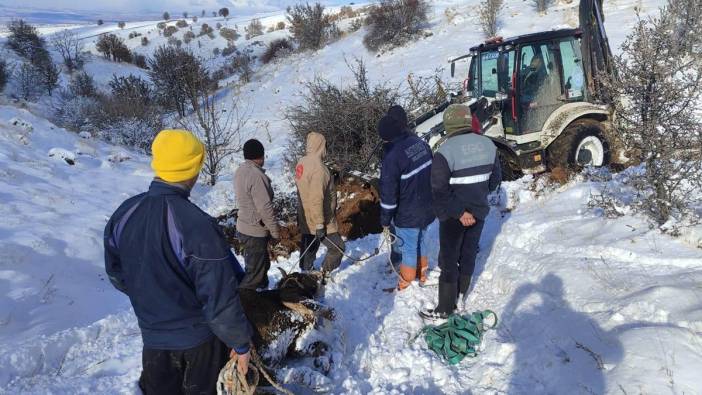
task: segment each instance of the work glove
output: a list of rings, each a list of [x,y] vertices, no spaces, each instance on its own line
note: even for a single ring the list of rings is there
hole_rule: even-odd
[[[317,239],[321,241],[322,240],[326,237],[326,227],[321,227],[323,228],[317,229],[315,234]]]

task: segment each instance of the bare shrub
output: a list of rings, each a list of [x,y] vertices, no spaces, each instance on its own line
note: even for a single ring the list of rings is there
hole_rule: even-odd
[[[177,32],[178,32],[178,28],[176,26],[170,25],[165,28],[163,32],[164,37],[170,37]]]
[[[84,72],[79,72],[73,75],[69,83],[67,88],[70,93],[74,96],[91,97],[97,97],[97,89],[94,80],[91,75],[83,71]]]
[[[99,135],[109,141],[147,150],[156,134],[161,128],[162,122],[160,115],[161,111],[158,107],[151,87],[147,81],[136,76],[130,75],[126,77],[114,76],[110,83],[111,95],[102,97],[100,101],[100,112],[94,116],[93,125],[100,131]]]
[[[9,68],[7,64],[4,60],[0,59],[0,92],[1,94],[4,90],[6,85],[9,79],[10,74]]]
[[[220,30],[222,28],[222,24],[219,22],[217,22],[216,25],[215,24],[217,30]]]
[[[484,0],[480,3],[479,12],[479,20],[481,28],[486,37],[490,38],[496,36],[499,26],[499,15],[503,5],[503,0]]]
[[[199,35],[200,36],[206,35],[210,36],[213,35],[214,29],[207,24],[208,23],[204,23],[201,25],[201,29]]]
[[[199,22],[198,21],[198,16],[193,16],[192,18],[192,22],[195,23]]]
[[[253,75],[253,67],[254,58],[251,54],[251,50],[244,50],[232,58],[231,65],[232,70],[236,73],[238,73],[242,82],[246,83],[250,82]]]
[[[416,76],[410,73],[407,77],[408,94],[402,95],[406,97],[406,107],[416,113],[424,113],[446,102],[448,95],[446,89],[446,84],[441,78],[441,70],[437,69],[433,75],[429,76]]]
[[[97,21],[97,25],[100,26],[104,24],[104,21],[102,19],[98,19]]]
[[[312,5],[306,4],[300,4],[287,8],[287,19],[289,23],[289,30],[292,35],[293,40],[301,50],[305,50],[309,49],[314,50],[320,49],[338,34],[338,28],[331,21],[328,15],[324,13],[325,8],[319,3]]]
[[[220,36],[224,38],[228,41],[236,41],[240,36],[237,30],[224,27],[220,29]]]
[[[552,0],[533,0],[537,12],[541,13],[545,13],[552,2]]]
[[[328,81],[318,78],[305,85],[306,91],[303,96],[303,104],[287,108],[286,117],[291,124],[292,138],[285,160],[292,166],[303,153],[306,136],[310,131],[316,131],[323,134],[327,141],[328,158],[332,158],[341,169],[357,169],[366,168],[366,164],[373,166],[377,164],[377,158],[372,154],[380,141],[377,131],[377,124],[391,105],[396,104],[402,99],[397,89],[383,85],[371,86],[367,76],[366,65],[360,60],[356,60],[355,65],[348,65],[354,76],[354,85],[339,87]]]
[[[174,46],[176,47],[180,47],[182,46],[182,42],[181,40],[176,38],[177,37],[169,37],[169,38],[167,41],[168,45]]]
[[[246,34],[245,37],[247,40],[264,34],[264,28],[262,24],[258,18],[254,18],[245,29]]]
[[[196,36],[195,36],[194,32],[190,31],[187,31],[183,36],[183,41],[185,44],[189,44]]]
[[[287,38],[283,38],[274,40],[269,43],[267,48],[261,57],[261,61],[265,64],[269,63],[275,59],[281,58],[289,55],[294,50],[293,45],[291,41]]]
[[[141,41],[141,45],[143,46],[147,46],[149,45],[149,41],[147,37],[142,37]]]
[[[339,15],[343,18],[353,18],[357,16],[357,14],[353,9],[351,6],[343,6],[340,8]]]
[[[424,0],[381,0],[371,8],[367,19],[367,23],[369,28],[363,40],[365,47],[372,51],[377,51],[384,47],[395,47],[400,46],[417,37],[417,33],[421,30],[422,26],[427,22],[427,14],[430,8],[428,2]]]
[[[682,36],[676,27],[685,22],[682,14],[678,14],[675,2],[671,1],[668,6],[661,8],[659,16],[639,20],[633,31],[628,36],[622,46],[622,54],[614,58],[614,67],[618,76],[603,76],[608,93],[613,95],[617,117],[614,125],[633,159],[644,165],[645,170],[641,175],[641,188],[646,194],[639,209],[649,216],[660,226],[671,218],[700,217],[692,208],[702,204],[702,155],[702,124],[697,107],[702,97],[702,58],[694,50],[695,46],[687,43],[698,41],[694,33],[700,29],[699,22]]]
[[[62,56],[64,64],[69,73],[82,67],[83,63],[82,55],[83,49],[83,44],[74,33],[68,30],[63,31],[55,34],[52,38],[51,42],[55,50]]]
[[[215,56],[219,56],[221,51],[218,47],[215,47],[213,50],[213,55]]]
[[[70,90],[61,90],[53,106],[53,122],[62,127],[73,131],[94,130],[93,125],[93,121],[100,112],[100,103],[98,98],[90,96],[78,96],[71,93]]]
[[[165,19],[163,20],[168,21],[170,18],[170,14],[168,12],[164,12],[162,15],[162,19]]]
[[[117,22],[119,23],[117,24],[120,29],[124,29],[124,28],[126,25],[127,24],[123,21],[119,21],[121,22]]]
[[[358,31],[362,27],[364,22],[363,18],[355,18],[351,23],[349,27],[349,32],[354,32]]]
[[[284,30],[286,27],[286,25],[284,21],[279,21],[276,25],[276,30]]]
[[[229,14],[229,9],[225,7],[223,8],[221,8],[218,12],[219,15],[224,17],[227,18]]]
[[[140,54],[136,53],[133,53],[133,56],[132,63],[136,66],[143,69],[148,69],[147,59],[145,55]]]
[[[160,22],[158,23],[157,24],[157,28],[161,30],[166,28],[167,25],[166,22]]]
[[[237,50],[236,46],[231,42],[228,42],[228,46],[223,49],[221,53],[224,56],[228,56],[236,52]]]
[[[187,21],[183,20],[178,20],[176,23],[176,27],[180,28],[184,28],[188,27],[188,25]]]
[[[142,34],[138,32],[134,31],[132,32],[130,32],[130,34],[128,36],[129,39],[132,39],[137,37],[142,36]]]

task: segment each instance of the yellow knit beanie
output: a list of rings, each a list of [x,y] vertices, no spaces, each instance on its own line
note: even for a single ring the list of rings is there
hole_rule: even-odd
[[[180,182],[189,180],[198,175],[202,167],[204,160],[204,146],[195,135],[188,131],[184,130],[161,130],[152,143],[152,159],[151,166],[158,177],[168,182]]]

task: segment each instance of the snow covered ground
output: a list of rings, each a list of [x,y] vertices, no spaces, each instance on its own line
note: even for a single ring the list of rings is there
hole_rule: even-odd
[[[497,329],[486,333],[480,356],[449,367],[427,350],[421,338],[412,344],[407,341],[423,327],[416,310],[434,303],[437,288],[413,286],[398,295],[382,292],[396,283],[385,253],[358,265],[346,259],[325,292],[325,302],[339,313],[335,327],[343,329],[343,346],[337,344],[337,356],[328,382],[330,393],[385,394],[487,393],[552,394],[702,394],[698,371],[702,368],[702,255],[699,235],[676,239],[649,228],[644,219],[631,215],[609,220],[587,206],[590,194],[604,185],[581,177],[563,186],[551,186],[542,178],[504,183],[486,224],[473,285],[464,311],[493,309],[501,319]],[[140,370],[141,338],[127,298],[111,287],[102,270],[102,230],[108,217],[122,200],[147,188],[151,175],[147,156],[60,129],[46,120],[47,104],[30,105],[26,110],[2,101],[0,113],[0,393],[57,394],[77,393],[130,394],[138,392],[136,383]],[[282,160],[289,129],[282,116],[285,108],[298,102],[302,83],[318,75],[342,84],[351,76],[343,61],[358,56],[367,61],[371,80],[401,83],[410,72],[427,76],[482,38],[476,27],[475,1],[438,0],[431,21],[432,36],[378,57],[369,54],[360,43],[362,29],[312,55],[302,54],[260,68],[251,84],[226,88],[226,94],[240,93],[253,112],[248,135],[263,140],[268,148],[267,166],[278,190],[290,189]],[[576,24],[574,4],[559,3],[545,15],[537,15],[521,0],[507,0],[502,31],[507,36]],[[634,6],[644,14],[656,11],[659,1],[617,0],[606,2],[607,29],[614,48],[619,47],[634,19]],[[212,214],[220,214],[233,206],[230,170],[215,188],[197,187],[192,199]],[[142,70],[93,58],[86,67],[103,85],[113,73],[129,74]],[[380,236],[374,235],[348,243],[350,254],[360,257],[381,245]],[[89,41],[99,32],[114,31],[126,37],[132,23],[122,32],[114,26],[78,26],[74,29]],[[430,230],[431,284],[437,281],[438,230],[435,223]],[[289,260],[277,262],[269,273],[272,281],[279,277],[277,267],[294,268],[296,253]],[[202,55],[223,44],[219,37],[202,48]],[[143,22],[140,32],[155,31],[154,22]],[[282,14],[274,14],[263,25],[282,19]],[[280,32],[261,37],[266,42]],[[138,48],[140,37],[129,45]],[[216,19],[201,18],[214,25]]]

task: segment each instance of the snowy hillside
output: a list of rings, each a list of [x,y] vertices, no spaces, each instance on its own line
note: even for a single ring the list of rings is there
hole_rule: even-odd
[[[444,365],[420,340],[407,343],[423,326],[416,311],[435,302],[437,288],[413,286],[399,295],[382,291],[397,282],[387,263],[387,252],[357,265],[346,259],[326,289],[324,302],[336,310],[338,334],[333,369],[320,388],[343,394],[465,394],[469,393],[566,394],[702,394],[698,371],[702,368],[702,240],[695,234],[676,239],[649,228],[645,219],[632,215],[610,220],[587,206],[590,194],[608,186],[614,190],[624,173],[608,178],[580,176],[562,187],[550,185],[543,176],[503,184],[491,210],[482,239],[473,289],[466,303],[466,311],[492,309],[499,315],[499,328],[486,333],[480,355],[455,366]],[[128,300],[108,283],[103,270],[102,231],[108,217],[122,200],[145,189],[152,178],[148,156],[59,128],[47,120],[48,102],[23,108],[3,100],[0,109],[0,394],[136,394],[141,366],[141,336]],[[351,75],[344,61],[359,57],[367,61],[371,80],[402,84],[409,74],[432,76],[438,67],[448,79],[446,61],[484,39],[477,28],[476,1],[437,0],[430,21],[431,36],[376,57],[362,45],[363,28],[314,53],[295,54],[281,62],[258,67],[251,84],[232,82],[222,90],[223,101],[238,93],[253,115],[246,136],[259,138],[267,147],[266,167],[279,191],[292,188],[282,160],[289,134],[284,109],[299,102],[303,83],[317,76],[344,84]],[[523,0],[506,0],[501,32],[506,36],[577,25],[577,4],[558,2],[546,15],[539,15]],[[99,33],[112,32],[125,38],[130,48],[145,55],[167,40],[157,34],[156,21],[132,22],[120,30],[115,24],[70,26],[91,49]],[[605,3],[606,26],[613,49],[620,45],[635,20],[634,6],[644,15],[657,10],[659,0],[614,0]],[[197,185],[191,199],[215,216],[233,207],[232,175],[238,156],[214,188]],[[117,64],[93,56],[85,67],[103,87],[112,74],[145,73],[132,65]],[[224,58],[212,56],[214,48],[225,48],[227,42],[219,36],[190,44],[192,49],[215,64]],[[347,243],[351,256],[366,256],[382,244],[378,234]],[[202,23],[245,26],[252,17],[187,19],[196,32]],[[248,40],[240,37],[236,47],[262,51],[264,43],[286,34],[281,30]],[[437,282],[438,225],[430,228],[430,284]],[[269,274],[272,281],[280,277],[277,267],[293,270],[299,256],[275,263]],[[261,16],[265,28],[285,18],[278,11]],[[151,44],[142,48],[139,37],[127,39],[131,31],[147,36]],[[40,30],[48,36],[58,29],[47,25]]]

